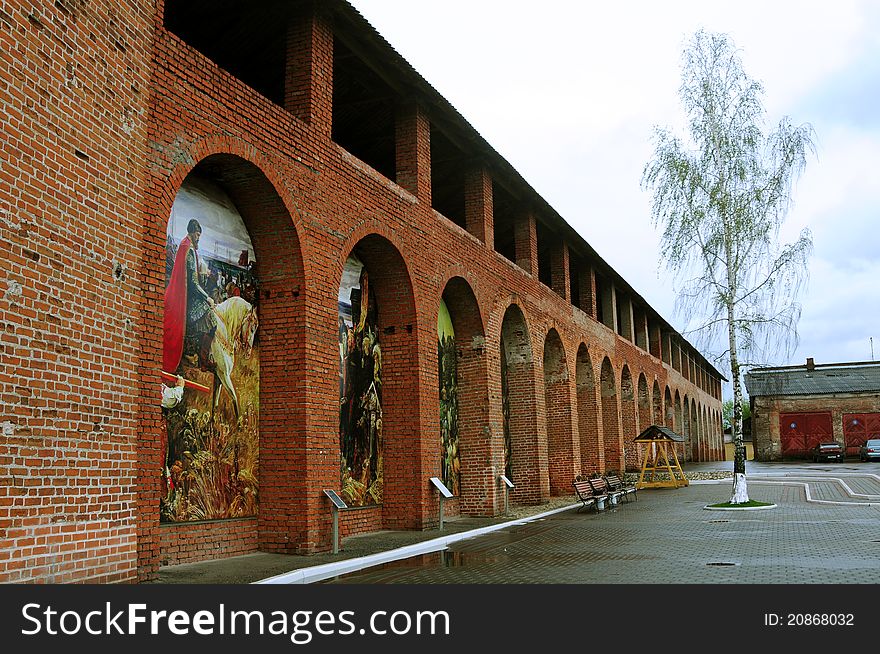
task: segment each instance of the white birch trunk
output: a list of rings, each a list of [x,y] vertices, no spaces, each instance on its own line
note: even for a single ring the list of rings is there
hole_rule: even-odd
[[[734,504],[742,504],[750,502],[747,490],[747,486],[746,475],[741,473],[736,473],[734,477],[733,493],[729,503]]]

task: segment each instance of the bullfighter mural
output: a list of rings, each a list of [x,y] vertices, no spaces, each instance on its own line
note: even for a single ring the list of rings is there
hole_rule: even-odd
[[[258,495],[257,473],[259,453],[259,349],[257,341],[258,282],[253,247],[240,213],[225,192],[211,181],[191,174],[181,187],[173,205],[167,229],[163,359],[163,413],[167,429],[162,476],[164,485],[159,514],[165,523],[256,516]],[[170,389],[177,389],[178,401],[169,401]]]

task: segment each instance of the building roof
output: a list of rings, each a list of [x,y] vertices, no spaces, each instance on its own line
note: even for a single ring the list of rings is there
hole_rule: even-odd
[[[651,442],[668,441],[683,442],[687,439],[667,427],[655,425],[651,425],[635,438],[633,442]]]
[[[880,392],[880,362],[837,363],[829,364],[813,364],[811,359],[806,365],[782,367],[753,369],[745,375],[745,386],[750,397],[763,396],[811,395],[870,392]]]
[[[394,80],[394,85],[409,97],[416,98],[432,109],[430,113],[432,120],[457,132],[463,146],[475,156],[482,157],[491,167],[494,181],[516,191],[517,199],[523,204],[530,204],[538,210],[536,219],[548,222],[559,234],[568,238],[568,244],[572,251],[586,256],[596,264],[596,269],[613,281],[616,287],[632,297],[648,311],[664,330],[676,335],[689,349],[705,369],[722,381],[728,381],[725,376],[610,265],[525,179],[503,156],[499,154],[447,99],[443,96],[401,55],[394,48],[359,11],[346,0],[333,0],[320,3],[321,9],[332,15],[337,37],[349,40],[356,50],[371,58],[371,65],[381,67],[385,80]]]

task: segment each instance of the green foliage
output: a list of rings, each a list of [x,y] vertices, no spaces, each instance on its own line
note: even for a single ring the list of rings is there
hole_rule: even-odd
[[[794,243],[778,245],[778,235],[791,202],[792,184],[804,169],[807,154],[814,150],[810,125],[795,127],[784,117],[771,132],[764,134],[763,86],[746,75],[737,50],[727,36],[698,31],[685,51],[680,95],[688,119],[689,139],[685,141],[665,129],[655,128],[655,153],[644,169],[643,186],[652,190],[654,223],[662,227],[662,256],[680,284],[677,310],[692,319],[688,329],[707,345],[719,342],[718,336],[733,328],[742,365],[749,356],[760,362],[770,346],[788,350],[797,344],[796,326],[801,308],[794,299],[806,277],[805,266],[812,249],[811,233],[805,229]]]
[[[774,506],[772,503],[758,501],[750,499],[748,502],[740,503],[736,504],[736,503],[727,502],[709,505],[707,506],[710,508],[724,508],[731,509],[754,508]]]
[[[723,402],[722,407],[722,423],[723,429],[730,429],[733,423],[733,411],[734,403],[732,399],[730,399]],[[743,400],[741,404],[741,416],[743,421],[750,418],[750,404],[747,400]]]

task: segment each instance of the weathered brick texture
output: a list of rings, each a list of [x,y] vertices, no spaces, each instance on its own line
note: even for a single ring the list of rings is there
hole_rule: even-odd
[[[330,510],[322,490],[340,486],[337,298],[344,261],[356,249],[376,293],[383,355],[385,501],[381,506],[342,512],[342,535],[381,529],[436,528],[438,497],[427,481],[439,473],[437,314],[441,296],[448,304],[457,335],[462,464],[462,496],[446,506],[448,514],[498,515],[503,509],[502,342],[508,354],[515,502],[537,504],[568,490],[572,475],[634,466],[629,440],[651,420],[680,425],[678,397],[716,419],[703,427],[701,458],[720,457],[720,384],[711,374],[696,386],[698,355],[680,353],[689,346],[677,337],[671,359],[666,352],[668,325],[633,343],[597,321],[596,268],[602,271],[601,303],[612,303],[618,277],[582,243],[553,241],[550,288],[539,281],[536,221],[557,221],[541,203],[520,206],[511,226],[516,264],[494,251],[493,183],[500,169],[510,189],[517,179],[498,155],[473,152],[463,172],[464,229],[431,208],[431,128],[436,117],[470,135],[460,118],[439,101],[430,106],[401,91],[394,101],[393,180],[333,141],[334,30],[343,24],[371,30],[344,2],[300,3],[285,33],[283,92],[277,103],[260,94],[163,26],[163,1],[0,2],[0,81],[4,145],[0,153],[0,436],[0,581],[132,581],[154,579],[160,565],[256,551],[308,554],[330,549]],[[186,176],[194,172],[220,183],[239,209],[254,245],[261,283],[259,340],[261,352],[259,516],[224,522],[159,526],[163,423],[159,403],[166,232],[172,204]],[[571,252],[578,249],[577,298],[571,295]],[[401,87],[434,95],[408,78]],[[610,305],[603,312],[613,328],[616,313]],[[651,397],[639,395],[643,377]]]

